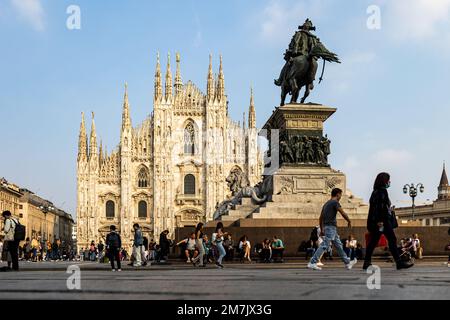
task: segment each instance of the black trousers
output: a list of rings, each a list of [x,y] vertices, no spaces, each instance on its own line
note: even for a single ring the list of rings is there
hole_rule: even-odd
[[[261,254],[261,260],[265,261],[269,261],[270,257],[270,249],[262,249]]]
[[[283,256],[284,248],[272,248],[272,256],[274,259],[277,255],[280,259],[283,259]]]
[[[112,269],[116,268],[115,267],[114,263],[115,259],[117,263],[117,269],[121,269],[120,252],[121,251],[117,248],[112,247],[114,248],[108,248],[109,253],[109,257]]]
[[[373,252],[377,245],[382,234],[384,234],[388,242],[389,249],[395,261],[397,262],[400,260],[397,245],[397,239],[394,230],[389,223],[384,223],[384,229],[382,233],[378,230],[370,232],[371,238],[366,250],[365,262],[370,264]]]
[[[15,240],[11,241],[8,241],[7,246],[9,254],[10,252],[12,262],[12,266],[13,270],[19,270],[18,255],[18,251],[19,241]]]

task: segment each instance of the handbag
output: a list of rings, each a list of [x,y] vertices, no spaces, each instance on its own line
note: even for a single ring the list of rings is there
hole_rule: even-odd
[[[398,223],[395,212],[394,210],[389,209],[389,221],[392,227],[392,229],[398,228]]]

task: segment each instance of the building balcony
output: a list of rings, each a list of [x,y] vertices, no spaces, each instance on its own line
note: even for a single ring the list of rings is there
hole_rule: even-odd
[[[202,205],[203,203],[202,198],[200,194],[178,194],[176,197],[176,201],[178,205],[183,205],[187,203],[190,203],[196,205]]]

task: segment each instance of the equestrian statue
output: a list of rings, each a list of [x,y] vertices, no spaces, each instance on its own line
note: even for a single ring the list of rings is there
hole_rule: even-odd
[[[301,88],[305,86],[305,93],[301,100],[303,104],[310,92],[314,87],[314,81],[318,66],[317,59],[323,59],[323,65],[321,77],[319,79],[319,84],[322,80],[326,61],[340,63],[338,56],[334,53],[328,50],[320,41],[318,37],[310,32],[316,29],[308,18],[307,18],[303,25],[298,27],[299,31],[294,34],[288,48],[284,54],[285,64],[281,71],[279,78],[274,80],[275,84],[281,87],[281,101],[280,105],[283,106],[288,92],[291,96],[291,103],[296,103],[300,92]]]

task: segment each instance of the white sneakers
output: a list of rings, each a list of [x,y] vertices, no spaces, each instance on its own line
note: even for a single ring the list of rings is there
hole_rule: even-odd
[[[191,263],[191,260],[189,259],[187,259],[186,263]]]
[[[345,265],[345,267],[347,270],[351,270],[353,266],[357,263],[357,259],[355,257],[354,259],[349,262],[349,263]]]
[[[321,270],[323,269],[319,266],[323,266],[323,264],[319,262],[320,263],[313,263],[309,262],[307,265],[307,268],[315,270]],[[348,270],[351,270],[353,266],[357,263],[357,259],[356,258],[352,260],[347,264],[345,264],[345,268]]]
[[[307,264],[307,268],[315,270],[322,270],[322,268],[318,266],[318,265],[314,263],[314,264],[310,262]]]

